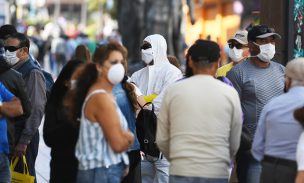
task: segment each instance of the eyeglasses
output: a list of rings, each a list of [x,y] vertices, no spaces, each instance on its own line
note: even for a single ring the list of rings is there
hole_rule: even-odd
[[[23,47],[18,46],[20,47],[10,46],[5,46],[4,49],[5,51],[9,50],[7,51],[13,52]]]
[[[237,49],[241,49],[248,46],[246,45],[238,44],[232,43],[228,43],[229,48],[233,49],[235,46]]]

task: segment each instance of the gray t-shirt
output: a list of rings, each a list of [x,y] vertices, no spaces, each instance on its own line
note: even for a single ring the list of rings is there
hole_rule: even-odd
[[[284,93],[284,77],[285,67],[278,63],[271,61],[269,66],[266,68],[260,68],[254,64],[249,59],[236,65],[232,70],[228,72],[227,76],[231,81],[238,92],[240,97],[244,120],[243,125],[243,131],[245,127],[246,129],[252,139],[256,130],[257,124],[263,107],[267,104],[269,100]]]

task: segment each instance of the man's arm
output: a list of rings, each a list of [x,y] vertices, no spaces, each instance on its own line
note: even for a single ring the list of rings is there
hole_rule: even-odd
[[[13,97],[11,101],[3,102],[1,107],[0,105],[0,114],[7,117],[11,117],[10,118],[19,116],[23,114],[23,111],[21,103],[19,99],[15,97]]]
[[[24,130],[23,129],[21,137],[19,140],[19,144],[29,144],[33,136],[37,131],[43,117],[46,100],[46,92],[45,79],[42,74],[41,71],[35,69],[30,72],[29,78],[27,78],[27,89],[30,101],[31,101],[32,110],[30,115],[26,122]]]
[[[242,89],[241,74],[239,70],[240,69],[236,69],[234,68],[227,73],[227,78],[232,82],[233,86],[237,91],[239,95],[239,96],[241,100],[242,93]]]
[[[179,70],[172,73],[166,75],[168,76],[164,77],[164,81],[165,79],[163,87],[161,91],[153,101],[153,102],[155,109],[155,114],[158,115],[158,113],[159,113],[162,101],[167,88],[169,87],[167,86],[169,86],[177,81],[183,77],[182,73]]]
[[[257,128],[255,134],[252,146],[252,150],[251,151],[254,158],[259,161],[262,161],[264,156],[265,146],[266,128],[266,122],[267,108],[267,104],[262,111],[260,116],[260,120],[259,120]]]
[[[241,136],[242,128],[242,112],[239,98],[235,91],[235,95],[233,99],[233,112],[231,128],[230,135],[230,156],[233,157],[234,157],[239,148]]]
[[[169,112],[168,104],[167,99],[168,101],[168,96],[165,95],[163,99],[163,101],[160,112],[158,116],[157,126],[156,139],[156,143],[160,150],[168,160],[170,159],[169,156],[169,136],[170,138],[169,129],[169,116],[168,112]]]

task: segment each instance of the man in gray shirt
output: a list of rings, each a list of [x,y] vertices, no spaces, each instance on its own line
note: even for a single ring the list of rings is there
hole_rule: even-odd
[[[40,69],[36,67],[34,63],[31,59],[29,53],[29,49],[30,45],[29,40],[24,34],[16,33],[9,36],[5,41],[5,55],[9,64],[16,70],[21,73],[23,78],[25,81],[27,90],[31,104],[32,108],[31,114],[27,120],[25,124],[25,128],[23,129],[15,150],[17,156],[26,155],[28,166],[29,164],[29,173],[35,177],[35,161],[38,153],[39,139],[39,133],[38,128],[41,122],[44,113],[44,109],[46,101],[46,90],[45,79]]]
[[[249,183],[258,183],[260,178],[261,167],[259,162],[253,158],[250,151],[252,140],[256,130],[261,111],[271,98],[284,94],[284,66],[273,61],[271,61],[275,54],[275,39],[281,37],[271,29],[264,25],[254,26],[248,33],[248,44],[251,58],[237,65],[229,72],[227,76],[231,81],[238,92],[240,97],[244,120],[243,123],[243,129],[240,148],[236,158],[237,164],[237,172],[239,181]]]

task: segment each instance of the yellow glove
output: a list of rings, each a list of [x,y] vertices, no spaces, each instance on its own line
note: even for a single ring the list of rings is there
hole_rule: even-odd
[[[149,103],[147,102],[153,102],[153,100],[159,95],[155,94],[151,94],[147,96],[144,96],[144,97],[145,102]]]

